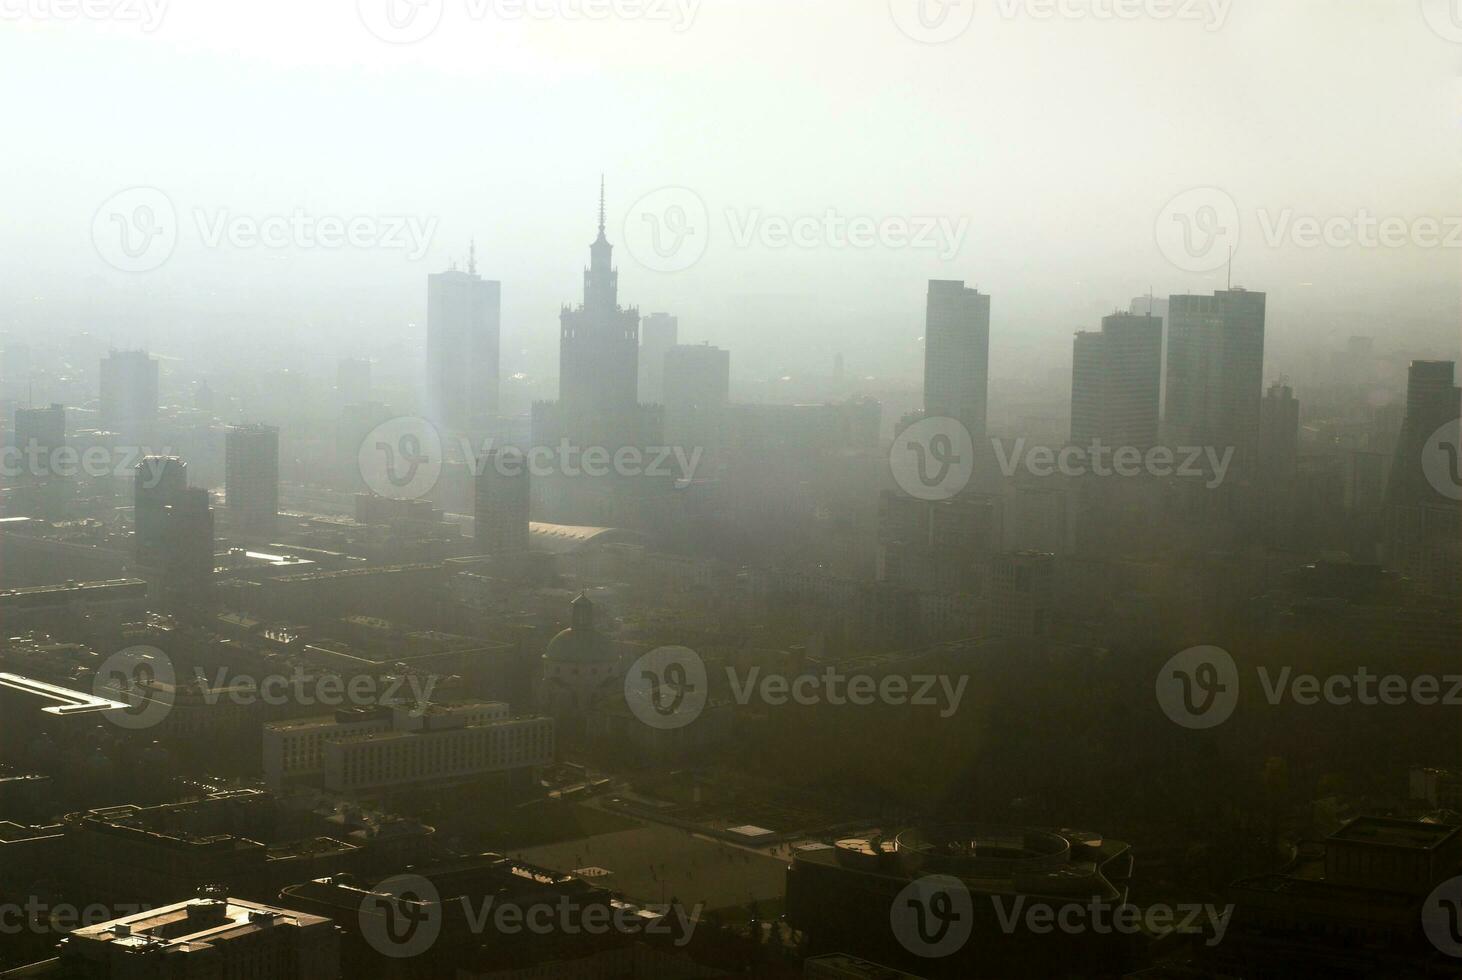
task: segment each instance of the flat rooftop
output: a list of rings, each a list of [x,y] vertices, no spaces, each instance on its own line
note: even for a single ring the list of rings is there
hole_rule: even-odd
[[[226,899],[195,899],[113,920],[69,933],[71,940],[86,943],[100,943],[139,951],[168,949],[180,952],[203,952],[212,944],[238,939],[263,930],[285,926],[301,927],[328,926],[330,920],[288,910],[232,898]]]
[[[128,709],[127,704],[102,698],[86,693],[9,673],[0,673],[0,688],[52,703],[40,709],[43,713],[59,716],[65,716]]]
[[[1333,834],[1330,839],[1336,841],[1421,850],[1435,849],[1450,838],[1458,836],[1459,828],[1445,825],[1377,817],[1363,817],[1352,820]]]

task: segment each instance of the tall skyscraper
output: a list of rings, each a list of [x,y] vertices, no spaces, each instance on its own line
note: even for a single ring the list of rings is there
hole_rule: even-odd
[[[162,564],[165,512],[167,506],[180,498],[187,487],[187,465],[180,457],[145,457],[134,468],[134,539],[137,562],[144,567],[155,567]]]
[[[38,453],[47,459],[52,451],[66,444],[66,422],[64,405],[54,403],[47,408],[18,408],[15,413],[14,444],[23,454],[29,452],[29,447],[34,444]]]
[[[529,468],[524,454],[513,450],[493,450],[486,453],[475,479],[474,535],[478,554],[495,556],[521,554],[529,551],[529,532],[531,489]]]
[[[992,631],[993,635],[1027,639],[1045,636],[1050,633],[1055,602],[1055,555],[1036,552],[1019,552],[999,555],[991,562],[991,603]]]
[[[1259,523],[1258,528],[1261,539],[1272,544],[1292,544],[1300,530],[1299,435],[1300,418],[1299,403],[1289,385],[1281,381],[1270,384],[1261,402],[1258,456],[1256,469],[1258,494],[1254,502]]]
[[[235,526],[244,531],[262,533],[271,532],[278,514],[279,496],[279,431],[275,427],[263,425],[230,427],[225,438],[225,506]]]
[[[200,592],[211,584],[214,553],[214,525],[209,493],[206,489],[187,486],[187,464],[177,457],[146,457],[134,467],[134,530],[137,563],[169,591]]]
[[[989,357],[990,296],[966,288],[963,281],[930,280],[928,286],[925,338],[925,410],[927,415],[955,418],[967,428],[977,447],[983,444],[986,435]]]
[[[604,194],[601,182],[598,236],[591,246],[591,263],[584,273],[584,303],[575,309],[561,309],[559,423],[561,437],[578,446],[603,446],[612,450],[639,442],[641,425],[638,401],[639,309],[621,307],[618,302],[618,274],[612,263],[612,246],[606,238]]]
[[[65,409],[60,403],[43,408],[21,408],[16,410],[12,440],[13,454],[14,494],[7,505],[12,514],[56,520],[65,518],[74,482],[71,478],[74,474],[57,452],[67,445]]]
[[[1271,384],[1267,390],[1261,404],[1259,455],[1259,470],[1269,486],[1285,485],[1293,480],[1297,471],[1299,436],[1299,403],[1289,385],[1281,381]]]
[[[159,395],[159,363],[141,350],[113,351],[100,363],[100,389],[99,420],[101,427],[117,432],[128,438],[142,439],[148,436],[157,415]]]
[[[1231,474],[1241,479],[1251,478],[1258,450],[1264,357],[1266,294],[1238,288],[1215,292],[1214,296],[1176,295],[1169,297],[1170,318],[1167,357],[1166,421],[1171,441],[1179,445],[1211,447],[1217,451],[1234,450]]]
[[[477,274],[474,245],[466,272],[455,270],[428,275],[427,380],[426,400],[428,415],[436,425],[447,430],[470,431],[498,412],[500,351],[501,282],[483,279]]]
[[[1169,314],[1169,301],[1167,297],[1147,296],[1133,298],[1129,308],[1131,314],[1158,317],[1163,323],[1163,345],[1162,364],[1167,364],[1167,353]],[[1160,371],[1160,418],[1165,416],[1167,378],[1165,371]]]
[[[1135,447],[1145,451],[1158,443],[1162,334],[1162,321],[1156,317],[1117,313],[1103,319],[1101,333],[1078,332],[1074,343],[1071,425],[1071,443],[1088,446],[1095,440],[1108,447]]]
[[[703,344],[674,346],[665,354],[664,387],[665,433],[669,445],[700,449],[712,453],[718,452],[725,442],[730,380],[730,351]]]
[[[665,397],[663,383],[666,353],[678,343],[678,318],[666,313],[651,313],[642,318],[639,359],[640,385],[639,397],[650,403],[661,403]]]
[[[1462,393],[1455,382],[1455,363],[1450,361],[1413,361],[1409,367],[1406,410],[1386,493],[1387,525],[1387,564],[1411,578],[1426,592],[1455,598],[1462,586],[1462,502],[1457,495],[1462,492],[1462,448],[1450,440],[1456,439],[1456,429],[1438,444],[1432,438],[1462,415]]]
[[[1423,451],[1428,439],[1441,427],[1457,419],[1462,398],[1455,380],[1455,362],[1418,360],[1409,364],[1405,414],[1396,454],[1397,465],[1393,468],[1390,495],[1399,502],[1425,502],[1439,496],[1427,480],[1423,466]]]

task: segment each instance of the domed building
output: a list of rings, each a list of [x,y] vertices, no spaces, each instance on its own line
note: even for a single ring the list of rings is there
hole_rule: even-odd
[[[554,717],[560,726],[577,730],[590,706],[599,698],[614,691],[619,685],[619,658],[613,642],[595,628],[595,605],[582,593],[571,603],[571,625],[557,634],[548,645],[542,659],[543,666],[538,698],[541,708]]]

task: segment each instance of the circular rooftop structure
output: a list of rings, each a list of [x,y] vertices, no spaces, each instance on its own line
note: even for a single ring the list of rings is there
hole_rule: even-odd
[[[582,593],[572,602],[572,625],[558,633],[549,643],[544,654],[544,659],[555,663],[574,664],[601,664],[615,662],[616,656],[612,643],[594,627],[594,604]]]

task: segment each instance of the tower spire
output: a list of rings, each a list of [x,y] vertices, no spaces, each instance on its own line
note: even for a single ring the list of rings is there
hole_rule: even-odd
[[[476,275],[475,246],[475,235],[470,241],[469,247],[468,270],[469,275]]]
[[[605,183],[604,174],[601,172],[601,181],[598,228],[601,237],[604,235],[606,223],[605,190]]]

